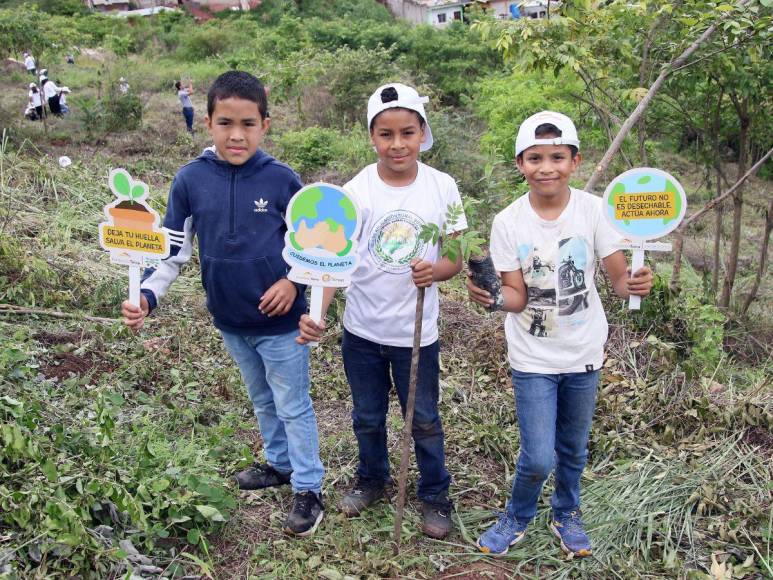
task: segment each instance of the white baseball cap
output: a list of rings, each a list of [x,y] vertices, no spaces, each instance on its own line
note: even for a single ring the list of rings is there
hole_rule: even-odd
[[[400,83],[389,83],[378,88],[371,96],[368,101],[367,120],[368,128],[370,129],[374,118],[383,111],[392,108],[404,108],[414,111],[419,114],[425,123],[424,129],[425,137],[420,147],[420,151],[424,152],[431,148],[434,141],[430,127],[424,107],[425,103],[430,102],[427,96],[421,97],[414,88]],[[384,92],[390,88],[395,91]]]
[[[36,88],[36,84],[33,82],[32,81],[29,85],[29,89]]]
[[[533,115],[525,120],[520,126],[517,135],[515,143],[515,156],[518,157],[522,152],[531,147],[537,145],[568,145],[576,147],[579,151],[580,142],[578,138],[576,129],[571,119],[567,116],[558,112],[548,111],[543,111]],[[549,138],[537,138],[535,135],[536,128],[543,124],[553,124],[560,132],[561,137]]]

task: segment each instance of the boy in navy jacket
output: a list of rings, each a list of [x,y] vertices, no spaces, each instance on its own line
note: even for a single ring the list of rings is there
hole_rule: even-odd
[[[137,331],[179,274],[181,266],[191,258],[194,234],[198,237],[202,280],[215,326],[221,331],[226,347],[240,368],[262,433],[267,464],[257,463],[235,476],[240,489],[257,489],[291,483],[295,502],[283,528],[289,533],[304,536],[312,534],[324,516],[320,487],[324,472],[320,459],[316,419],[309,395],[308,346],[297,344],[299,317],[307,311],[303,289],[286,278],[288,268],[282,257],[286,229],[284,214],[291,196],[303,186],[295,172],[259,149],[269,126],[266,91],[259,80],[246,72],[230,71],[218,77],[208,92],[208,114],[205,122],[215,145],[177,172],[170,191],[164,226],[169,229],[173,243],[171,255],[156,269],[146,270],[142,283],[140,308],[124,301],[121,308],[126,324]]]

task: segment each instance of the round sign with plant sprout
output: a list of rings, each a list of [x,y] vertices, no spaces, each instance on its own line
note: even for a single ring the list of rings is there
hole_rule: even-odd
[[[109,176],[109,186],[116,199],[104,207],[104,213],[108,221],[99,224],[99,238],[101,247],[110,252],[110,259],[112,263],[129,266],[129,299],[134,305],[139,305],[140,276],[139,267],[157,267],[162,259],[166,258],[170,252],[170,236],[166,228],[159,227],[160,217],[147,203],[148,187],[144,182],[133,179],[125,169],[118,168],[111,170]]]
[[[603,213],[609,225],[626,239],[617,247],[632,251],[632,274],[644,265],[644,251],[671,251],[671,244],[648,242],[666,235],[677,228],[686,214],[687,202],[685,191],[679,182],[667,172],[653,168],[636,168],[627,171],[618,176],[607,186],[603,198]],[[637,296],[630,296],[629,309],[639,309],[641,298]]]

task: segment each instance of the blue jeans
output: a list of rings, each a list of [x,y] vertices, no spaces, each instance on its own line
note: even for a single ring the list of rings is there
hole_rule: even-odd
[[[412,348],[380,345],[344,330],[342,350],[345,373],[351,389],[354,407],[352,412],[353,428],[359,447],[359,463],[357,474],[362,481],[378,483],[391,481],[387,445],[386,419],[389,405],[389,394],[394,382],[404,418],[408,389]],[[420,349],[415,407],[412,432],[419,471],[418,498],[429,502],[445,500],[451,478],[445,467],[444,436],[438,410],[439,380],[439,343],[437,342]]]
[[[191,107],[183,107],[182,111],[185,118],[186,125],[188,132],[193,132],[194,109]]]
[[[537,503],[544,482],[555,468],[555,491],[550,501],[554,515],[564,515],[580,508],[580,480],[587,458],[587,444],[595,406],[596,392],[600,371],[560,374],[541,374],[520,372],[513,369],[512,373],[521,444],[511,496],[506,510],[511,517],[528,522],[536,515]]]
[[[294,493],[308,490],[320,493],[324,471],[319,455],[319,443],[316,419],[309,394],[309,347],[295,343],[298,331],[280,335],[254,336],[243,336],[221,331],[227,349],[239,367],[258,421],[264,444],[264,452],[268,463],[280,472],[292,472],[291,482]]]

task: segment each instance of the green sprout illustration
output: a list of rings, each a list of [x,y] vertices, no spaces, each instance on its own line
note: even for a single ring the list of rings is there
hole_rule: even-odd
[[[147,193],[147,185],[141,181],[135,181],[125,169],[116,169],[111,172],[109,180],[110,188],[117,196],[127,198],[130,203],[139,203],[134,200],[141,200]]]

